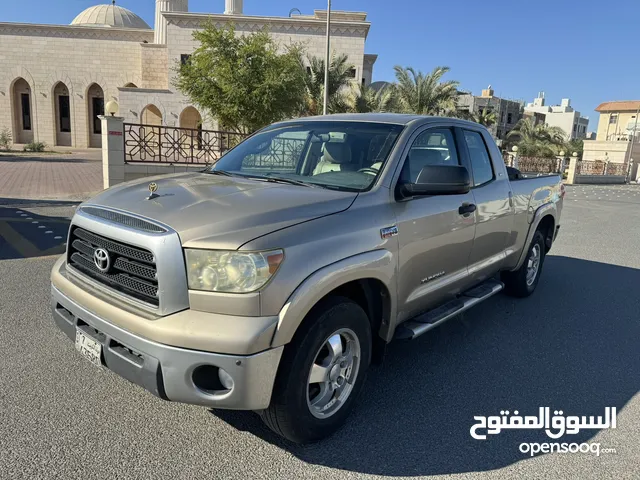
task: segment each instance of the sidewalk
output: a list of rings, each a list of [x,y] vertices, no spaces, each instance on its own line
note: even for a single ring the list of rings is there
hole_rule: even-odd
[[[90,150],[76,150],[73,154],[55,155],[34,153],[30,154],[8,155],[0,154],[0,198],[45,199],[81,199],[86,198],[103,189],[101,153],[100,148]]]

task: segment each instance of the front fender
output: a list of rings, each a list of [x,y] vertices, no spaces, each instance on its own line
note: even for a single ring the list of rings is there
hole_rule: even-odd
[[[289,343],[300,325],[312,308],[323,298],[332,291],[340,286],[352,281],[364,279],[376,279],[382,282],[388,289],[391,312],[390,319],[396,319],[396,263],[391,252],[384,250],[376,250],[349,257],[322,268],[313,273],[302,282],[288,299],[279,314],[279,319],[272,343],[273,348]]]

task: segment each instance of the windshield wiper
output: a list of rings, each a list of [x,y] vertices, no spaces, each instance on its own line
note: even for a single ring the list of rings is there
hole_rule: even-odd
[[[314,187],[315,185],[310,183],[298,180],[280,177],[263,176],[243,175],[243,177],[260,181],[263,181],[271,183],[282,183],[300,186],[309,187]]]
[[[234,175],[226,171],[222,170],[204,170],[203,173],[215,175],[228,176],[234,176]]]

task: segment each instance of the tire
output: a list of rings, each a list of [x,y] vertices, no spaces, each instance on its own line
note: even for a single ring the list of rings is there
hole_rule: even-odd
[[[535,290],[539,280],[544,262],[545,256],[545,242],[543,234],[538,230],[534,235],[526,257],[524,262],[518,270],[511,272],[502,272],[501,279],[505,286],[505,293],[508,295],[522,298],[530,296]],[[529,277],[531,264],[536,262],[537,256],[537,269],[535,269],[535,275],[533,278]]]
[[[358,304],[344,297],[331,297],[317,305],[308,315],[291,343],[285,346],[275,383],[270,406],[259,414],[270,430],[293,442],[303,444],[318,441],[332,434],[342,426],[353,408],[354,403],[364,384],[371,358],[372,342],[371,325],[365,312]],[[327,372],[321,376],[325,381],[310,384],[313,364],[322,364],[323,369],[314,370],[314,373]],[[335,355],[337,343],[341,344],[342,355]],[[349,353],[353,354],[353,360],[348,360]],[[324,410],[320,408],[329,399]],[[340,342],[335,342],[337,334]],[[335,391],[330,390],[338,384]],[[342,361],[334,362],[342,357]]]

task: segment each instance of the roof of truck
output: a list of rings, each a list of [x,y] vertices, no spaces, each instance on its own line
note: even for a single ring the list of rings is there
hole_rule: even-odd
[[[361,114],[335,114],[323,116],[304,117],[285,121],[281,123],[290,123],[304,121],[354,121],[361,122],[384,123],[402,125],[406,125],[415,121],[421,121],[421,123],[427,123],[445,120],[462,124],[469,124],[478,127],[477,123],[455,118],[442,117],[408,114],[384,113],[365,113]]]

